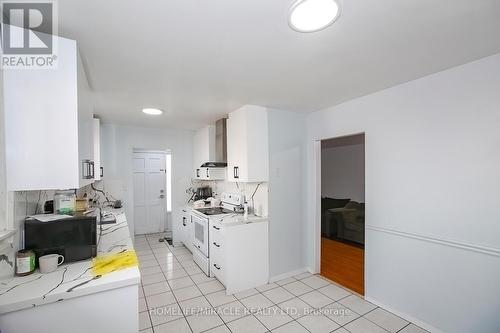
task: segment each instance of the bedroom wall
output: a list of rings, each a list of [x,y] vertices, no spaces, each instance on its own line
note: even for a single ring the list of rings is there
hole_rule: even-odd
[[[500,307],[500,240],[500,171],[500,54],[492,56],[419,79],[324,110],[310,114],[308,120],[307,188],[306,193],[308,217],[304,227],[307,238],[308,263],[313,271],[318,271],[319,243],[317,216],[319,191],[316,176],[318,172],[316,165],[317,140],[365,132],[366,164],[366,229],[365,268],[366,298],[436,332],[498,332],[500,321],[498,314]]]
[[[321,165],[321,193],[323,197],[338,198],[347,198],[359,202],[365,202],[364,190],[365,186],[365,165],[364,161],[365,155],[364,148],[364,144],[357,144],[351,145],[328,148],[322,148]]]

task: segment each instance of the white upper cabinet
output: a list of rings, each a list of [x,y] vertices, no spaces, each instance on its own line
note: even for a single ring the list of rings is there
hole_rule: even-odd
[[[193,147],[193,166],[195,170],[200,168],[203,163],[215,161],[215,126],[209,125],[197,131],[194,136]]]
[[[93,164],[94,157],[93,146],[93,106],[87,81],[75,41],[58,37],[58,66],[54,69],[22,70],[4,70],[4,81],[5,142],[6,148],[7,185],[9,191],[27,190],[80,188],[93,182],[95,168]]]
[[[230,113],[227,123],[227,178],[229,181],[244,182],[257,182],[268,181],[269,175],[268,136],[268,113],[266,108],[252,105],[246,105],[241,108]]]
[[[194,136],[193,147],[193,167],[194,171],[193,178],[203,180],[224,180],[226,172],[224,168],[213,168],[201,167],[202,164],[209,162],[217,162],[216,149],[216,128],[212,124],[197,131]]]
[[[94,164],[94,168],[95,172],[94,176],[94,180],[97,181],[101,180],[103,177],[103,167],[101,161],[101,151],[100,128],[100,119],[94,117],[93,122],[93,144]]]

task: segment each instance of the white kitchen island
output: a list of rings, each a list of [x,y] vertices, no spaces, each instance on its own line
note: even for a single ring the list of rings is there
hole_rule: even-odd
[[[0,281],[0,333],[25,333],[29,332],[46,333],[106,333],[110,332],[133,333],[138,333],[138,287],[140,283],[140,273],[138,267],[129,268],[106,274],[98,278],[94,278],[91,270],[92,260],[86,260],[62,265],[54,272],[47,274],[41,274],[38,270],[29,276],[12,278]],[[98,231],[98,255],[115,253],[134,248],[125,214],[116,211],[116,224],[102,225],[102,230]]]

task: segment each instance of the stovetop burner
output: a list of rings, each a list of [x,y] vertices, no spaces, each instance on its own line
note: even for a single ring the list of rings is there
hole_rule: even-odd
[[[207,216],[218,215],[234,213],[233,211],[219,207],[211,207],[207,208],[200,208],[195,210]]]

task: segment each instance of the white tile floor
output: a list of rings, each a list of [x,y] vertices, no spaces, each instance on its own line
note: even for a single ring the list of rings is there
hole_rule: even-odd
[[[372,333],[384,332],[421,333],[426,331],[381,308],[363,300],[359,297],[319,276],[305,273],[273,283],[233,295],[226,295],[224,286],[215,279],[207,277],[192,260],[190,252],[184,247],[173,247],[165,243],[159,243],[160,233],[135,237],[135,246],[138,256],[142,279],[142,283],[139,293],[139,311],[140,331],[149,333],[184,332],[227,332],[240,333],[278,332],[289,333],[298,332],[325,333],[329,332],[344,333]]]

